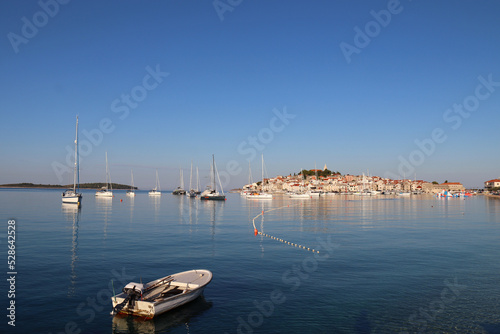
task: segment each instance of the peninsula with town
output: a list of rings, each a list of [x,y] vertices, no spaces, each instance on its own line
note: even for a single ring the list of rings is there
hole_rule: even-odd
[[[343,175],[339,172],[333,172],[329,170],[325,164],[323,169],[302,170],[298,173],[292,174],[285,176],[279,175],[272,178],[263,178],[263,180],[258,182],[249,182],[241,188],[241,192],[252,192],[252,191],[273,193],[277,194],[282,193],[335,193],[362,195],[393,194],[422,194],[459,193],[467,191],[482,192],[497,194],[500,190],[500,178],[487,181],[484,182],[484,189],[466,189],[462,183],[458,182],[448,182],[448,180],[442,183],[435,181],[430,182],[422,180],[401,179],[395,180],[378,176],[371,176],[367,174],[357,175],[347,174]]]

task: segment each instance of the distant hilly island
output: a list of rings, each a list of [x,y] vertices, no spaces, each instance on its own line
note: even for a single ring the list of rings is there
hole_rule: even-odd
[[[0,187],[7,188],[60,188],[62,189],[73,188],[73,184],[69,185],[60,185],[44,184],[22,183],[15,183],[13,184],[4,184],[0,185]],[[104,183],[84,183],[80,185],[80,189],[99,189],[107,185]],[[132,187],[129,185],[113,183],[111,185],[112,189],[129,189]],[[138,189],[136,186],[134,189]]]

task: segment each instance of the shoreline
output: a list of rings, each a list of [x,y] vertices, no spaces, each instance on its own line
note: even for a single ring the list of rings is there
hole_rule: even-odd
[[[26,187],[4,186],[0,186],[0,189],[46,189],[48,190],[52,189],[59,190],[72,189],[72,187]],[[98,190],[101,188],[90,188],[80,187],[80,190]],[[131,188],[113,188],[113,190],[128,190]],[[136,189],[133,190],[141,190],[136,188]]]

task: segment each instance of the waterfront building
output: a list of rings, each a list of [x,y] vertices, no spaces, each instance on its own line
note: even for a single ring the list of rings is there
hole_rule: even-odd
[[[447,182],[449,183],[444,183],[437,185],[435,185],[435,188],[439,191],[443,190],[450,191],[464,191],[465,189],[465,187],[459,182]]]
[[[499,188],[500,186],[500,177],[499,179],[495,179],[484,182],[484,188],[488,190],[492,189],[493,188]]]

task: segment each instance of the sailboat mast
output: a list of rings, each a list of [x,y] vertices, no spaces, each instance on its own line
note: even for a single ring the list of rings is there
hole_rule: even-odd
[[[183,173],[183,171],[181,167],[180,170],[180,188],[183,189],[184,189]]]
[[[161,190],[160,187],[159,178],[157,168],[156,170],[156,181],[155,190],[159,191]]]
[[[77,122],[76,139],[76,143],[77,141],[76,147],[77,153],[76,151],[77,159],[77,179],[78,191],[80,191],[80,184],[79,175],[80,171],[79,168],[79,153],[78,136],[78,115],[77,118]]]
[[[106,150],[106,189],[108,189],[108,153]]]
[[[261,154],[262,171],[262,180],[261,191],[264,192],[264,165],[263,154]]]
[[[193,189],[192,186],[192,179],[193,169],[193,165],[191,161],[190,179],[189,191],[191,191]]]
[[[79,177],[78,158],[78,117],[77,115],[76,126],[75,145],[75,157],[74,176],[74,182],[73,191],[76,192],[76,187],[77,179],[78,177],[78,185],[79,183]]]
[[[197,166],[196,170],[197,180],[196,191],[199,191],[200,186],[199,177],[199,171]]]
[[[249,161],[249,172],[248,183],[250,186],[253,182],[252,183],[251,170],[251,166]]]
[[[213,160],[212,169],[213,175],[212,182],[213,188],[211,189],[216,190],[215,175],[215,165],[214,154],[211,156],[213,156]]]

